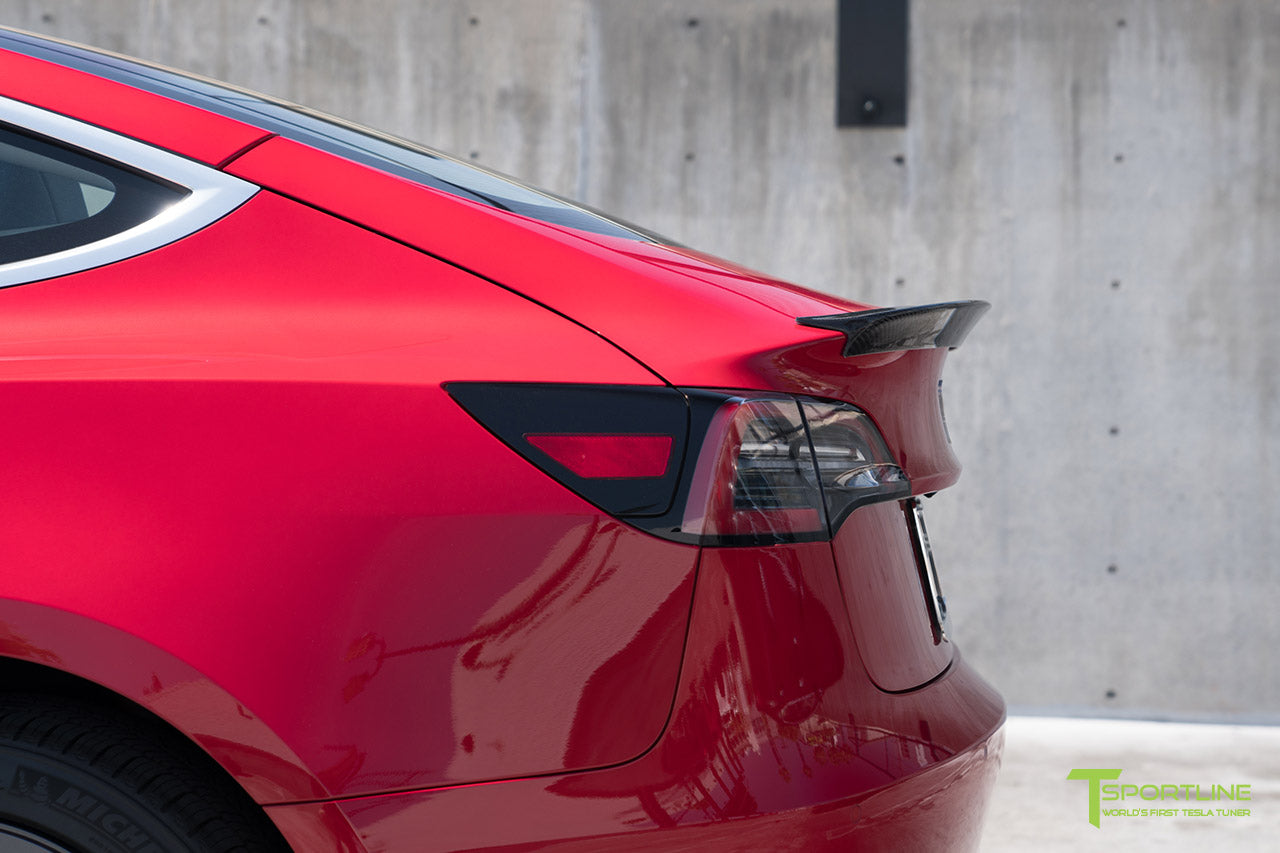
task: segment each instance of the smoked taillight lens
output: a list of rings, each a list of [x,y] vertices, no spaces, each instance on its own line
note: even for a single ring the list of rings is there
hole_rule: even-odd
[[[827,539],[843,519],[861,504],[909,496],[910,485],[868,417],[853,406],[780,396],[727,399],[713,420],[694,471],[683,527],[686,533],[696,533],[704,545],[762,544]]]
[[[804,400],[801,405],[809,432],[831,532],[857,507],[884,500],[899,499],[910,495],[910,484],[905,474],[894,460],[878,430],[867,415],[851,405]]]
[[[694,470],[682,528],[687,533],[696,534],[703,544],[739,544],[824,538],[827,530],[826,518],[803,417],[795,399],[787,397],[755,399],[731,399],[724,402],[709,426]]]
[[[710,546],[756,545],[828,539],[848,515],[860,505],[910,496],[910,484],[868,415],[851,405],[771,393],[754,394],[660,387],[488,383],[450,383],[446,390],[483,426],[546,473],[603,510],[663,538]]]

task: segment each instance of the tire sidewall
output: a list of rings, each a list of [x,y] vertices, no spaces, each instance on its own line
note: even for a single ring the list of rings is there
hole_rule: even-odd
[[[139,802],[136,794],[121,789],[111,781],[89,771],[11,743],[0,743],[0,823],[8,823],[32,831],[66,847],[92,853],[173,853],[191,848]]]

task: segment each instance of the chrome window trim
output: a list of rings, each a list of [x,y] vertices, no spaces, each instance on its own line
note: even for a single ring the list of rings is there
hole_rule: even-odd
[[[225,216],[253,196],[260,187],[206,165],[95,126],[18,101],[0,96],[0,122],[49,138],[185,188],[189,194],[149,220],[108,237],[56,253],[0,265],[0,288],[67,275],[133,257],[179,240]]]

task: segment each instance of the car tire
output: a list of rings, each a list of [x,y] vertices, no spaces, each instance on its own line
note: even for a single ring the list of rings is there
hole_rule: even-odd
[[[187,740],[127,713],[93,707],[62,697],[0,695],[0,853],[247,853],[278,853],[287,849],[271,822],[234,783],[210,772],[211,761]]]

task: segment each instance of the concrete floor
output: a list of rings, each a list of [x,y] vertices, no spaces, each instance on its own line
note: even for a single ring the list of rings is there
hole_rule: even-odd
[[[1280,727],[1058,718],[1022,716],[1008,719],[1003,767],[987,819],[982,848],[985,853],[1055,853],[1059,851],[1196,851],[1200,853],[1234,853],[1238,851],[1280,851]],[[1119,802],[1101,800],[1100,828],[1089,823],[1089,782],[1065,778],[1073,768],[1119,768],[1123,771],[1116,783],[1137,785],[1199,785],[1206,794],[1212,785],[1250,785],[1250,799],[1233,802],[1144,801],[1138,795]],[[1176,816],[1106,816],[1106,808],[1178,809]],[[1248,809],[1248,816],[1220,816],[1217,809]],[[1205,810],[1213,816],[1186,816],[1183,809]]]

